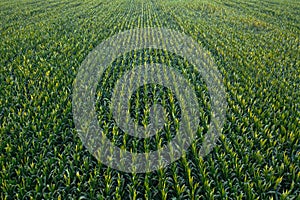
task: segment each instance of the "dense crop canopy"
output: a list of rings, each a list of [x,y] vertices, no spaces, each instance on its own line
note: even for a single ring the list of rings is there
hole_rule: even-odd
[[[300,23],[300,2],[296,0],[271,0],[267,1],[251,0],[113,0],[1,0],[0,5],[0,170],[0,199],[200,199],[299,199],[300,191]],[[161,147],[175,137],[179,122],[183,116],[176,96],[169,89],[157,84],[149,84],[139,88],[130,99],[130,116],[141,126],[147,125],[151,119],[151,105],[158,104],[164,109],[165,121],[163,128],[157,134],[145,139],[138,139],[123,132],[116,125],[109,109],[114,84],[125,72],[133,67],[146,63],[162,63],[179,71],[194,87],[199,103],[200,121],[196,139],[181,158],[167,167],[148,173],[125,173],[106,166],[91,155],[79,138],[73,121],[72,104],[72,85],[81,64],[90,51],[105,39],[125,30],[147,27],[162,27],[185,33],[210,52],[218,69],[224,78],[223,84],[226,89],[228,107],[226,113],[226,121],[220,138],[210,154],[204,157],[198,155],[211,118],[211,98],[208,93],[207,86],[192,64],[184,58],[166,50],[151,48],[135,50],[121,56],[113,62],[99,81],[95,97],[97,115],[100,125],[109,139],[120,148],[133,152],[151,152]]]

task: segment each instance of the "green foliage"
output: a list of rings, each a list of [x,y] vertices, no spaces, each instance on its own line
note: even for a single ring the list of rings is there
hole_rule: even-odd
[[[101,0],[52,0],[47,2],[40,0],[23,0],[15,1],[2,0],[0,4],[0,97],[0,199],[7,199],[268,199],[298,199],[300,192],[300,104],[300,60],[300,26],[300,3],[296,0],[273,0],[269,1],[249,0],[244,1],[222,0],[203,1],[197,0],[177,1],[149,0],[119,0],[115,1]],[[140,123],[147,123],[147,105],[153,103],[149,96],[155,96],[162,99],[160,103],[168,109],[170,117],[164,133],[159,134],[147,141],[140,141],[123,134],[115,128],[107,111],[110,93],[114,82],[131,64],[138,65],[143,62],[154,63],[162,63],[177,68],[194,85],[201,107],[201,122],[199,126],[198,137],[183,157],[166,168],[151,173],[141,174],[128,174],[106,167],[95,159],[82,144],[75,130],[72,113],[72,84],[81,63],[92,49],[105,39],[121,31],[144,27],[161,27],[173,29],[186,33],[212,53],[218,67],[224,78],[224,84],[227,90],[228,111],[225,127],[217,145],[209,155],[203,158],[198,154],[210,119],[210,105],[206,87],[200,76],[186,60],[168,52],[151,49],[136,51],[117,60],[99,83],[96,99],[99,124],[106,126],[111,140],[117,145],[136,152],[154,150],[171,139],[176,128],[175,121],[180,119],[180,110],[175,97],[166,89],[151,87],[140,88],[132,99],[132,113]]]

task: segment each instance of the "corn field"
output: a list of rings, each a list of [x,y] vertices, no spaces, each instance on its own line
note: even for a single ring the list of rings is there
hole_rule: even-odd
[[[0,199],[173,199],[300,199],[300,1],[295,0],[120,0],[1,0],[0,5],[0,176]],[[125,31],[151,27],[170,29],[186,35],[207,51],[223,78],[220,82],[226,91],[225,99],[227,103],[222,131],[211,150],[205,157],[199,154],[213,117],[212,97],[208,91],[211,87],[188,59],[165,49],[149,48],[137,49],[124,53],[112,62],[98,81],[94,96],[98,125],[112,144],[127,152],[138,153],[156,151],[169,143],[176,135],[185,113],[181,108],[180,99],[171,89],[158,84],[145,84],[133,92],[129,99],[128,116],[141,127],[146,127],[151,121],[153,104],[160,106],[153,108],[164,117],[163,128],[149,137],[137,138],[121,130],[113,116],[111,105],[112,101],[127,94],[125,88],[119,93],[113,92],[119,80],[134,85],[137,79],[126,79],[126,73],[138,66],[162,64],[168,69],[174,69],[192,86],[197,100],[197,123],[195,140],[179,158],[165,167],[143,173],[121,171],[106,165],[91,154],[82,141],[75,126],[72,99],[74,82],[82,64],[91,51],[103,41]],[[175,89],[182,86],[177,78],[167,80],[175,83]],[[163,73],[157,73],[157,79],[164,79]],[[122,111],[123,107],[115,107],[116,112]]]

